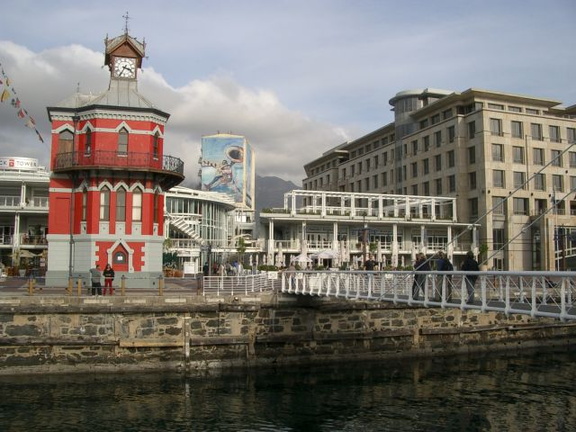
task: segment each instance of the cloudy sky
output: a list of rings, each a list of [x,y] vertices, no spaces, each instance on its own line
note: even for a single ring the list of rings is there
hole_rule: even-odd
[[[375,0],[105,0],[97,2],[53,0],[0,0],[0,63],[29,115],[33,117],[45,143],[40,143],[33,129],[27,128],[7,100],[0,105],[0,155],[36,157],[44,164],[48,163],[50,128],[45,107],[54,106],[76,91],[98,93],[108,89],[109,71],[103,65],[104,37],[123,34],[127,10],[130,35],[147,44],[147,55],[139,81],[139,90],[160,109],[171,114],[166,131],[165,153],[181,157],[186,163],[187,185],[197,180],[200,137],[218,132],[230,132],[246,136],[256,151],[258,175],[275,175],[299,184],[304,177],[303,165],[335,145],[361,136],[394,120],[388,101],[399,91],[427,87],[458,91],[479,88],[554,99],[566,105],[576,104],[575,70],[576,0],[484,0],[480,1],[444,0],[399,1]]]

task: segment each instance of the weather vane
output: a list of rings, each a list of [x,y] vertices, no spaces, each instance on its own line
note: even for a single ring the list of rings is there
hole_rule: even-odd
[[[125,29],[124,27],[125,34],[128,34],[129,32],[128,22],[130,18],[129,16],[129,12],[127,11],[125,15],[121,16],[125,19]]]

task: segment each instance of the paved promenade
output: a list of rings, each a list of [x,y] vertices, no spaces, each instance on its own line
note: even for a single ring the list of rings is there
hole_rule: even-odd
[[[35,280],[32,294],[30,291],[30,279],[21,277],[8,277],[4,280],[0,281],[0,296],[7,296],[50,295],[70,295],[67,291],[67,287],[48,287],[44,285],[44,279],[40,278]],[[194,277],[187,278],[168,278],[164,279],[164,284],[163,295],[175,294],[180,295],[184,294],[189,295],[200,295],[202,292],[198,289],[202,282]],[[156,288],[125,288],[124,296],[140,295],[159,295],[159,290]],[[83,286],[78,294],[78,288],[76,284],[72,288],[72,296],[87,296],[91,295],[91,286]],[[121,289],[117,284],[114,288],[114,296],[121,296]]]

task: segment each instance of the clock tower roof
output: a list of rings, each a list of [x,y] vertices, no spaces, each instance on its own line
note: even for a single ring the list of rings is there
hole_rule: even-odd
[[[142,58],[145,57],[145,42],[140,42],[135,38],[131,36],[126,31],[123,35],[110,39],[106,36],[105,43],[105,65],[111,66],[114,57],[130,57],[136,59],[136,67],[141,69],[142,63]]]

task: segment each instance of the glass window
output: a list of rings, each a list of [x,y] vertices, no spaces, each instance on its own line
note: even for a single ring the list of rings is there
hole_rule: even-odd
[[[553,190],[556,191],[560,192],[564,191],[563,180],[563,176],[561,175],[554,175],[552,176],[553,186]]]
[[[476,156],[475,147],[469,147],[468,150],[468,160],[469,164],[475,164],[476,162]]]
[[[544,157],[544,149],[538,148],[534,148],[533,151],[533,163],[536,165],[543,165],[545,164]]]
[[[422,161],[423,165],[423,174],[429,174],[429,159],[425,159]]]
[[[442,164],[441,155],[436,155],[434,159],[435,159],[435,167],[436,171],[441,171],[442,169]]]
[[[424,136],[423,139],[424,151],[428,151],[430,147],[430,141],[429,136]]]
[[[73,148],[73,134],[72,132],[68,130],[63,130],[65,131],[60,132],[58,142],[58,152],[61,153],[71,153]]]
[[[569,164],[570,168],[576,168],[576,152],[569,152]]]
[[[505,187],[505,172],[502,170],[493,170],[493,185],[494,187],[503,188]]]
[[[471,190],[475,190],[477,186],[476,173],[477,172],[473,172],[469,173],[469,186]]]
[[[414,161],[411,165],[412,173],[412,177],[417,177],[418,175],[417,163],[415,162]]]
[[[528,214],[528,210],[527,199],[523,198],[513,198],[513,210],[514,214],[519,215],[526,215]]]
[[[124,128],[123,128],[119,131],[118,138],[118,154],[122,155],[126,155],[128,151],[128,131]]]
[[[451,168],[455,166],[455,154],[453,150],[447,153],[448,161],[448,167]]]
[[[518,121],[512,121],[511,124],[511,133],[512,137],[517,138],[523,138],[523,126],[522,122]]]
[[[504,160],[504,154],[503,145],[501,144],[492,144],[492,160],[494,161],[503,162]]]
[[[87,219],[87,207],[88,197],[88,193],[86,189],[85,188],[82,192],[82,212],[81,219],[82,221],[86,221]]]
[[[123,264],[127,264],[127,258],[126,254],[122,251],[116,251],[113,255],[113,264],[116,265]]]
[[[503,135],[502,130],[502,123],[501,119],[497,119],[491,118],[490,121],[490,130],[492,135],[502,136]]]
[[[559,126],[549,126],[549,131],[550,141],[553,142],[559,142],[561,141],[560,134],[560,130]]]
[[[542,141],[543,140],[542,129],[542,125],[540,124],[532,123],[531,126],[531,138],[534,140]]]
[[[87,155],[91,154],[92,148],[92,131],[89,129],[87,129],[85,135],[85,152]]]
[[[438,179],[436,179],[436,195],[440,195],[443,193],[442,184],[442,179],[440,178]]]
[[[434,134],[434,139],[436,147],[440,147],[442,143],[442,135],[441,131],[436,131]]]
[[[141,221],[142,219],[142,191],[138,188],[133,191],[132,196],[132,220],[135,221]]]
[[[110,221],[110,189],[105,185],[100,191],[100,221]]]
[[[493,196],[492,201],[493,209],[493,213],[496,215],[505,215],[505,197]]]
[[[449,192],[455,192],[456,190],[456,180],[455,175],[450,175],[448,178],[449,188]]]
[[[478,199],[476,198],[472,198],[468,200],[469,204],[470,218],[473,220],[477,219],[478,215]]]
[[[505,229],[501,228],[494,228],[493,231],[493,248],[494,250],[498,250],[503,249],[506,242],[505,237]]]
[[[576,128],[567,128],[567,139],[568,143],[575,143],[576,141]]]
[[[469,139],[473,139],[474,138],[476,134],[476,130],[475,123],[474,121],[467,123],[468,131],[468,137]]]
[[[126,190],[121,186],[116,192],[116,221],[126,221]]]
[[[551,150],[551,160],[552,158],[551,164],[552,166],[561,167],[562,165],[562,160],[561,151],[559,150]]]
[[[155,192],[154,196],[153,207],[153,223],[157,224],[159,221],[159,214],[160,208],[159,210],[160,200],[160,196],[158,192]]]
[[[519,172],[515,171],[514,173],[513,171],[513,176],[514,188],[520,188],[525,189],[526,187],[524,183],[525,181],[525,173],[523,172]]]
[[[154,136],[153,141],[153,156],[156,160],[159,156],[159,141],[160,139],[158,131]]]
[[[545,175],[540,173],[539,174],[535,174],[534,179],[534,189],[537,190],[545,190]]]
[[[454,142],[455,138],[455,127],[453,126],[449,126],[447,130],[448,135],[448,139],[450,143]]]
[[[523,164],[524,162],[524,147],[514,146],[513,149],[513,162]]]

